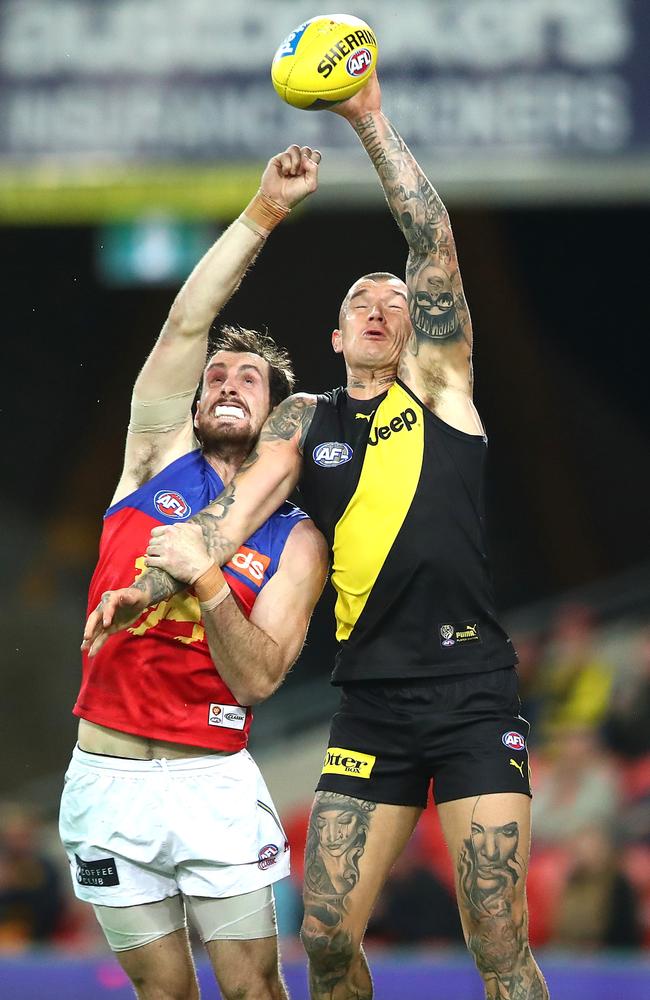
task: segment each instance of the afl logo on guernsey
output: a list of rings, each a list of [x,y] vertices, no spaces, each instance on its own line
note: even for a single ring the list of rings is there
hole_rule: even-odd
[[[181,494],[175,491],[169,490],[161,490],[155,494],[153,502],[156,509],[162,516],[179,519],[186,519],[191,513],[191,509]]]
[[[516,751],[523,751],[526,747],[525,739],[517,731],[510,731],[502,734],[502,741],[505,746],[511,750]]]
[[[315,447],[312,454],[314,462],[321,467],[326,468],[335,467],[346,463],[350,461],[353,455],[353,450],[347,443],[335,442],[323,442]]]

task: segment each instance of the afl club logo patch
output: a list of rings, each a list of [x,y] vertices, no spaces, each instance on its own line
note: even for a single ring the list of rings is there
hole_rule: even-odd
[[[368,48],[362,47],[357,50],[349,56],[346,65],[346,69],[348,74],[354,77],[360,77],[372,63],[372,54]]]
[[[454,626],[449,624],[445,624],[440,627],[441,641],[443,646],[450,646],[456,644],[453,638],[454,634]]]
[[[321,467],[326,468],[335,467],[349,462],[353,455],[353,450],[348,444],[339,442],[323,442],[315,447],[312,454],[314,462]]]
[[[153,502],[156,509],[162,516],[180,519],[186,519],[191,513],[191,509],[181,494],[175,491],[169,490],[160,490],[155,494]]]
[[[502,743],[509,749],[515,751],[522,751],[526,749],[526,743],[524,738],[517,731],[510,731],[502,734]]]
[[[261,870],[266,870],[276,863],[277,858],[279,854],[279,848],[274,844],[269,844],[262,847],[258,853],[258,868]]]

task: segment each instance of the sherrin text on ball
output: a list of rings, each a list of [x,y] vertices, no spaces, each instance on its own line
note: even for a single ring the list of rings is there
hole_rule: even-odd
[[[317,15],[296,27],[281,44],[274,57],[271,69],[272,83],[280,97],[294,107],[309,110],[318,110],[350,98],[360,90],[376,67],[378,51],[375,33],[366,22],[351,14]]]

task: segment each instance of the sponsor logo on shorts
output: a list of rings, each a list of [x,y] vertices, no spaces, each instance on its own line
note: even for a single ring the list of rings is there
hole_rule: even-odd
[[[452,647],[458,644],[464,644],[472,642],[482,642],[479,631],[478,623],[474,622],[463,622],[461,623],[446,623],[439,625],[440,642],[443,647]]]
[[[522,751],[526,749],[526,742],[524,737],[519,733],[515,731],[508,731],[502,735],[502,741],[505,746],[511,750],[516,751]]]
[[[155,494],[153,502],[156,509],[162,516],[179,519],[186,519],[191,513],[191,508],[179,492],[170,490],[160,490]]]
[[[232,558],[227,565],[259,587],[263,581],[265,572],[268,568],[271,561],[270,557],[264,555],[252,549],[242,545]]]
[[[261,870],[266,870],[276,863],[277,858],[280,852],[278,846],[274,844],[267,844],[258,851],[258,868]]]
[[[520,773],[522,778],[524,778],[523,769],[524,763],[523,759],[520,763],[511,758],[510,757],[509,764],[516,768]]]
[[[376,756],[362,753],[358,751],[335,747],[329,747],[326,752],[322,773],[333,773],[368,779],[376,761]]]
[[[246,708],[239,706],[227,705],[212,703],[209,708],[208,725],[239,730],[243,730],[246,719]]]
[[[362,47],[348,57],[346,68],[348,74],[354,77],[361,76],[372,63],[372,54],[368,48]]]
[[[82,860],[75,852],[76,868],[76,880],[79,885],[98,887],[114,886],[120,884],[115,859],[110,857],[89,861]]]
[[[321,467],[326,468],[332,468],[346,463],[350,461],[353,455],[353,450],[347,443],[335,442],[323,442],[313,449],[312,456],[315,463]]]

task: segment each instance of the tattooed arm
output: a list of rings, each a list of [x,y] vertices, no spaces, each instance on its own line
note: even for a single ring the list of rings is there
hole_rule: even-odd
[[[300,475],[302,460],[302,447],[316,408],[316,397],[305,394],[295,394],[284,401],[273,410],[263,427],[259,440],[232,481],[210,506],[189,521],[200,525],[208,553],[219,566],[228,562],[240,546],[281,504],[292,492]],[[85,627],[82,648],[94,655],[110,635],[126,627],[136,620],[146,608],[167,599],[187,586],[160,568],[173,556],[176,560],[178,539],[171,525],[154,528],[155,547],[147,553],[148,570],[135,580],[131,587],[105,593],[99,606],[90,616]]]
[[[334,108],[334,112],[346,118],[355,130],[379,175],[390,209],[406,239],[409,249],[406,277],[413,333],[401,355],[399,375],[429,407],[451,423],[470,433],[481,433],[480,422],[471,402],[472,380],[471,354],[472,346],[472,325],[464,294],[449,216],[443,202],[402,139],[381,109],[381,92],[375,75],[359,94]]]

